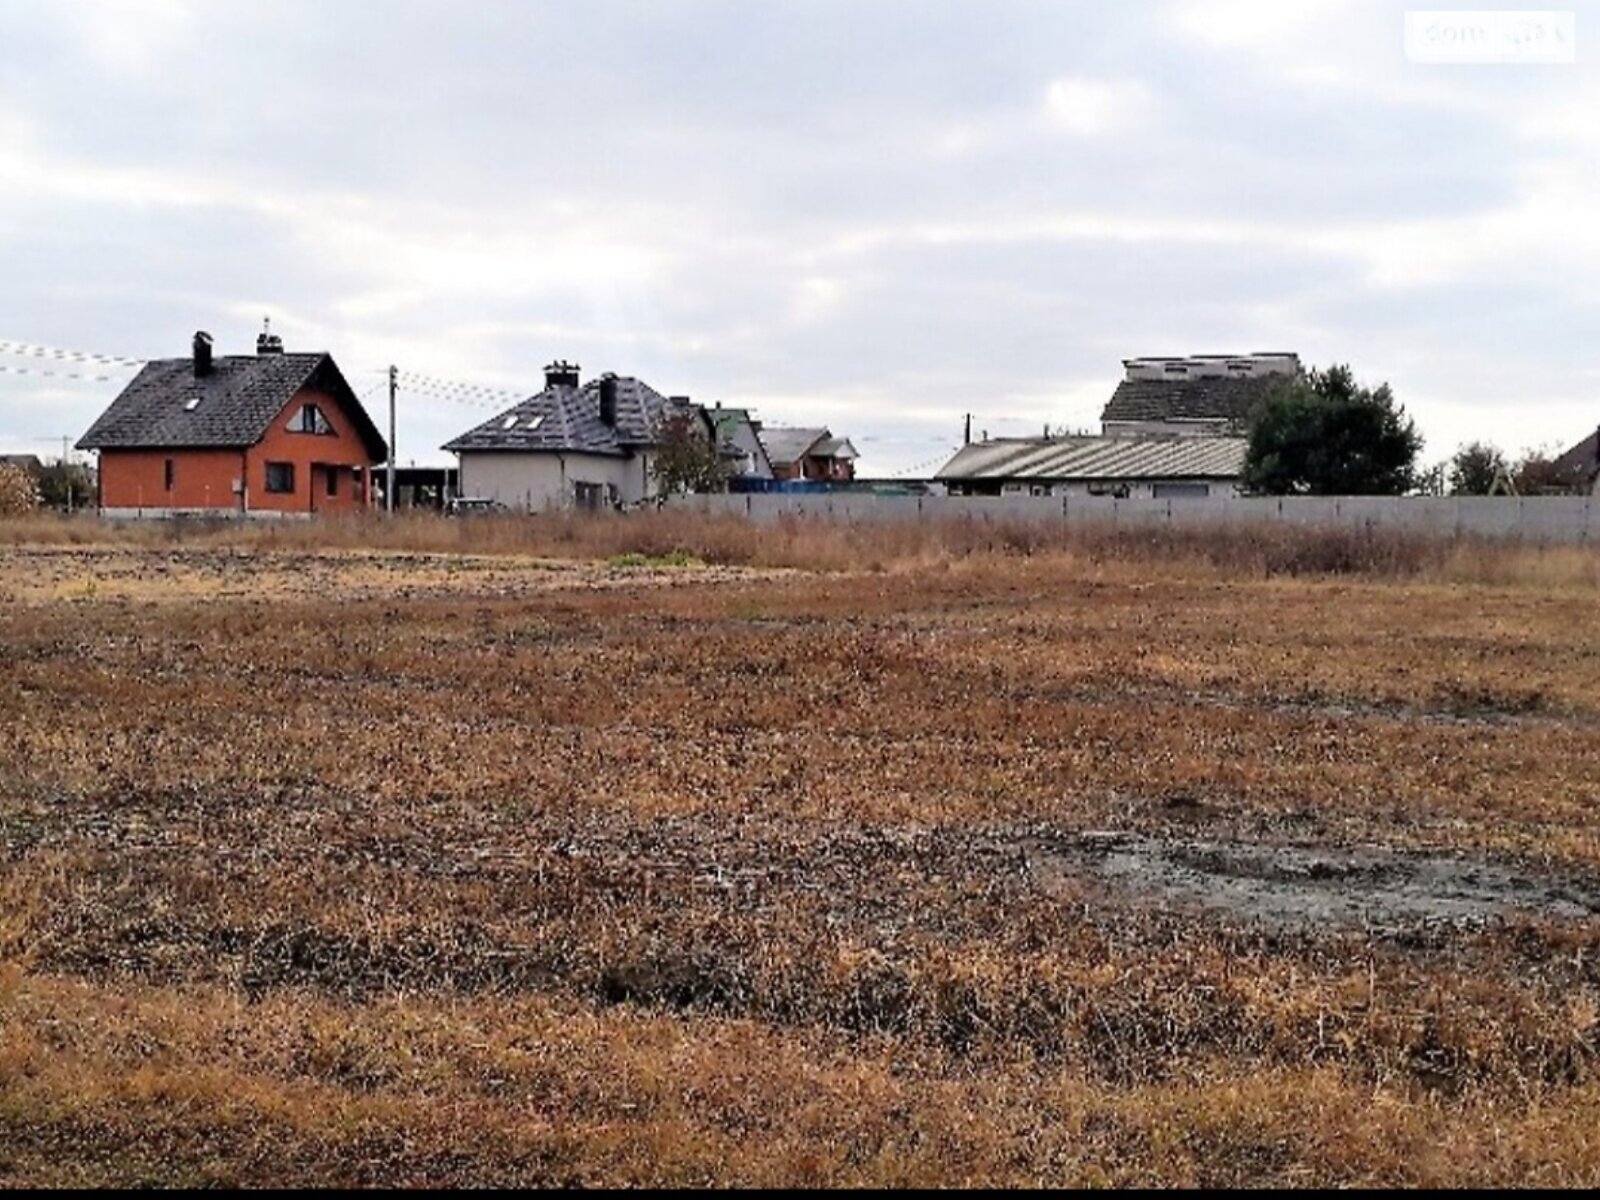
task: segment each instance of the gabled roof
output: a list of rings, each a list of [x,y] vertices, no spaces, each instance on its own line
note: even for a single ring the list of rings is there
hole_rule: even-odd
[[[0,458],[0,463],[9,466],[37,475],[43,470],[44,463],[37,455],[29,454],[2,454]]]
[[[742,425],[754,424],[748,409],[717,406],[705,409],[718,435],[723,435]]]
[[[831,436],[826,428],[808,428],[764,426],[759,430],[758,436],[768,456],[770,463],[775,467],[787,466],[799,461],[812,452],[815,445]]]
[[[1600,474],[1600,429],[1586,438],[1554,460],[1551,473],[1561,479],[1569,479],[1577,483],[1592,485]]]
[[[1023,479],[1077,481],[1238,479],[1242,476],[1249,441],[1241,437],[1127,436],[1002,439],[966,445],[936,473],[935,479],[952,480],[985,479],[990,480]]]
[[[748,409],[719,406],[703,409],[712,425],[716,440],[725,448],[731,445],[730,440],[741,428],[747,429],[754,444],[754,453],[758,455],[766,471],[771,472],[771,461],[758,429]],[[741,457],[746,452],[734,445],[733,452]]]
[[[616,424],[610,427],[600,419],[600,379],[592,380],[579,388],[561,385],[549,386],[444,445],[446,451],[515,451],[584,453],[624,457],[635,448],[655,445],[663,417],[682,407],[634,377],[616,377],[618,387]]]
[[[244,448],[255,444],[298,392],[311,387],[334,396],[349,415],[374,462],[388,458],[386,444],[330,355],[323,353],[217,356],[210,374],[197,378],[190,358],[151,361],[135,376],[77,444],[78,449],[205,448]]]
[[[820,457],[843,459],[856,459],[860,456],[848,438],[836,438],[831,436],[826,438],[812,449],[811,453]]]
[[[1119,383],[1101,418],[1103,422],[1166,422],[1208,420],[1222,421],[1240,428],[1248,424],[1253,411],[1287,376],[1280,374],[1249,377],[1205,377],[1182,379],[1126,379]]]

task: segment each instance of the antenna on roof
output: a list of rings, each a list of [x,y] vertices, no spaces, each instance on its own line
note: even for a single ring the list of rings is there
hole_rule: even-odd
[[[257,340],[257,355],[284,354],[282,338],[270,332],[270,316],[263,316],[263,330]]]

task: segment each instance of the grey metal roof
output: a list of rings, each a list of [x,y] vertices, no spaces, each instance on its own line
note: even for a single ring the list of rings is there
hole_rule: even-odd
[[[1099,437],[1077,436],[1045,439],[1002,439],[966,445],[934,475],[938,479],[1023,479],[1072,481],[1134,480],[1236,479],[1242,476],[1248,443],[1245,438],[1223,437],[1151,436]]]
[[[1279,385],[1289,377],[1280,374],[1249,377],[1206,377],[1166,380],[1122,380],[1102,413],[1102,421],[1161,421],[1221,419],[1241,428],[1247,424],[1253,410]]]
[[[854,459],[860,456],[848,438],[828,437],[816,445],[812,451],[816,455],[823,457]]]
[[[757,434],[773,466],[786,466],[797,462],[810,453],[816,444],[830,436],[827,428],[810,428],[763,426]]]
[[[593,379],[579,388],[551,385],[447,443],[442,449],[453,452],[484,451],[571,452],[624,457],[634,448],[656,444],[660,424],[665,415],[682,407],[634,377],[618,377],[616,426],[609,426],[600,419],[600,379]]]
[[[245,447],[254,445],[298,392],[311,386],[333,395],[347,411],[375,462],[387,459],[386,443],[328,353],[217,356],[210,375],[195,377],[192,358],[149,361],[76,444],[83,450],[157,448]]]

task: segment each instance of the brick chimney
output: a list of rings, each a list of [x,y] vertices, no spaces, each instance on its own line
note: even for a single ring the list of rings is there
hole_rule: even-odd
[[[193,353],[193,371],[196,378],[210,377],[213,371],[213,340],[210,334],[204,331],[197,331],[194,336],[192,345]]]
[[[546,388],[551,389],[561,387],[578,388],[581,370],[577,364],[559,360],[548,365],[545,369]]]

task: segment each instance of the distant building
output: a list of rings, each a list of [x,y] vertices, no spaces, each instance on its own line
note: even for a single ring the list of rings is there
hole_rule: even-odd
[[[860,456],[848,439],[835,437],[825,428],[764,427],[758,431],[775,479],[829,482],[845,482],[854,479],[854,463]]]
[[[1228,436],[1246,433],[1253,412],[1279,384],[1302,373],[1299,357],[1294,353],[1256,353],[1244,355],[1202,355],[1186,357],[1153,357],[1124,359],[1125,375],[1102,413],[1102,432],[1109,436],[1152,434],[1187,436]]]
[[[1108,496],[1126,498],[1203,498],[1238,494],[1248,442],[1236,437],[1200,437],[1170,434],[1135,436],[1078,436],[990,440],[966,445],[935,474],[935,481],[943,483],[950,495],[985,496],[1018,495]]]
[[[708,439],[712,436],[709,419],[685,397],[668,398],[636,378],[607,374],[582,385],[577,365],[562,361],[545,368],[545,388],[443,446],[458,456],[460,495],[487,499],[524,511],[595,510],[635,505],[661,494],[651,467],[666,420],[675,413],[692,415],[695,429]]]
[[[1600,428],[1553,461],[1550,466],[1549,475],[1565,491],[1571,493],[1600,495]]]
[[[45,467],[42,461],[37,455],[27,454],[6,454],[0,456],[0,464],[18,469],[37,479],[42,473]]]
[[[214,356],[210,334],[195,334],[192,357],[148,362],[78,443],[78,449],[99,451],[99,506],[107,516],[232,515],[297,515],[365,509],[371,505],[374,467],[388,458],[386,444],[331,356],[325,353],[285,353],[279,338],[263,332],[254,355]]]
[[[774,476],[773,468],[760,437],[761,424],[753,419],[747,409],[724,407],[719,404],[706,410],[731,477],[738,479],[771,480]]]

